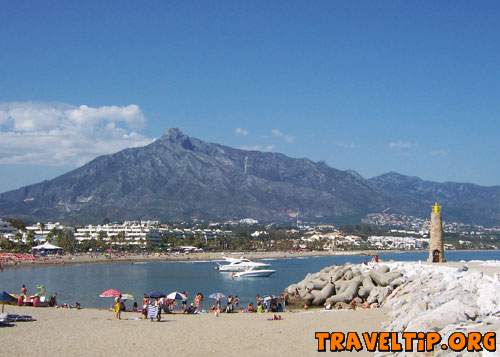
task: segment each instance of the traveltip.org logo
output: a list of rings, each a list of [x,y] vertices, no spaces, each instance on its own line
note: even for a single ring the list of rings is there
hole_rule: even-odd
[[[349,352],[365,350],[371,352],[432,352],[440,349],[444,351],[449,350],[455,352],[479,352],[483,351],[496,352],[496,332],[490,332],[483,333],[477,332],[453,332],[444,343],[442,337],[438,332],[404,332],[400,333],[394,332],[363,332],[360,337],[357,332],[351,331],[346,333],[342,332],[315,332],[315,338],[317,341],[317,352],[326,352],[328,347],[331,352],[349,351]]]

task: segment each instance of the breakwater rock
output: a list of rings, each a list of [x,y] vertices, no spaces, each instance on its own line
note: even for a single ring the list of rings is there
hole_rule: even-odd
[[[384,330],[399,332],[412,331],[439,332],[445,342],[453,332],[482,332],[493,331],[500,334],[500,280],[498,275],[488,276],[476,270],[471,269],[465,264],[460,268],[437,265],[398,262],[389,264],[390,268],[402,272],[406,282],[396,289],[386,301],[385,306],[389,308],[389,319],[384,326]],[[434,355],[448,355],[445,351],[434,352]]]
[[[293,304],[298,304],[308,306],[324,306],[328,309],[337,308],[348,308],[361,305],[365,307],[377,307],[382,305],[390,294],[399,286],[406,281],[402,272],[396,269],[391,269],[389,266],[382,264],[367,265],[363,264],[354,265],[350,264],[346,264],[341,266],[329,266],[316,273],[309,274],[301,281],[295,284],[288,286],[285,290],[289,297],[289,302]]]

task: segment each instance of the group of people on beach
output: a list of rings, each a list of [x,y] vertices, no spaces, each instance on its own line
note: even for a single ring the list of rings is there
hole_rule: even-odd
[[[167,297],[151,297],[146,294],[144,294],[142,302],[142,307],[139,309],[137,302],[134,302],[132,310],[134,312],[138,312],[142,313],[144,319],[161,321],[161,317],[162,313],[167,313],[165,314],[173,313],[176,307],[176,300],[165,298]],[[195,296],[192,303],[188,303],[188,293],[184,290],[182,293],[181,307],[180,312],[187,314],[197,314],[202,312],[202,305],[204,297],[202,293],[198,292]],[[112,309],[114,312],[117,319],[121,319],[121,312],[127,311],[124,300],[121,295],[115,298],[115,302]]]
[[[230,295],[225,297],[216,298],[208,311],[217,317],[222,313],[232,313],[236,312],[249,313],[261,313],[270,312],[277,313],[284,312],[284,304],[283,297],[279,297],[271,296],[264,298],[259,295],[256,296],[255,303],[250,303],[244,308],[239,308],[240,298],[236,295]],[[142,306],[140,309],[135,301],[131,311],[141,313],[143,318],[152,321],[161,321],[162,317],[162,313],[166,314],[175,313],[177,305],[177,301],[166,297],[151,297],[145,294],[142,300]],[[204,312],[203,307],[204,295],[200,292],[196,293],[191,304],[188,298],[188,292],[184,291],[182,293],[181,305],[177,312],[185,314],[199,314]],[[121,319],[121,312],[127,311],[124,300],[121,295],[116,297],[112,309],[115,314],[116,319]],[[280,317],[275,319],[281,319],[281,315]]]
[[[49,296],[48,297],[44,286],[37,287],[37,291],[34,295],[29,295],[25,283],[21,287],[20,292],[17,296],[17,305],[20,306],[46,307],[65,308],[72,308],[81,309],[81,305],[79,302],[75,302],[75,304],[68,304],[64,303],[58,306],[57,299],[57,293],[54,293]]]

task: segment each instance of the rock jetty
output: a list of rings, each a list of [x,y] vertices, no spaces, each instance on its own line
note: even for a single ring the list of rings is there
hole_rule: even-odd
[[[340,266],[329,266],[316,273],[311,274],[307,274],[303,280],[286,288],[285,290],[289,297],[289,302],[293,304],[299,304],[307,307],[312,306],[324,306],[328,309],[334,308],[338,309],[361,305],[365,307],[377,307],[382,305],[390,294],[398,287],[406,281],[401,271],[382,264],[368,265],[363,264],[355,265],[348,264]]]

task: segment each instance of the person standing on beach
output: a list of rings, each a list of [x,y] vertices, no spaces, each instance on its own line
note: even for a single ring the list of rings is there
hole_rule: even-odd
[[[214,310],[214,314],[217,318],[218,317],[221,311],[221,302],[220,298],[217,298],[215,304]]]
[[[202,310],[203,294],[200,292],[198,292],[195,297],[194,302],[196,309],[197,312],[200,313],[202,312]]]
[[[113,311],[115,312],[115,317],[119,320],[121,320],[121,312],[122,308],[121,301],[120,297],[116,297],[115,299],[115,303],[113,307]]]
[[[185,291],[183,291],[182,294],[185,298],[183,298],[181,302],[182,304],[182,312],[185,313],[188,307],[188,293]]]
[[[147,319],[148,315],[148,311],[149,299],[146,294],[145,294],[143,298],[142,313],[145,319]]]
[[[27,289],[24,284],[23,284],[21,288],[21,295],[25,295],[26,297],[27,293]]]
[[[161,321],[161,314],[162,304],[163,298],[157,298],[155,301],[155,306],[156,306],[158,311],[157,312],[157,320],[158,322]]]

